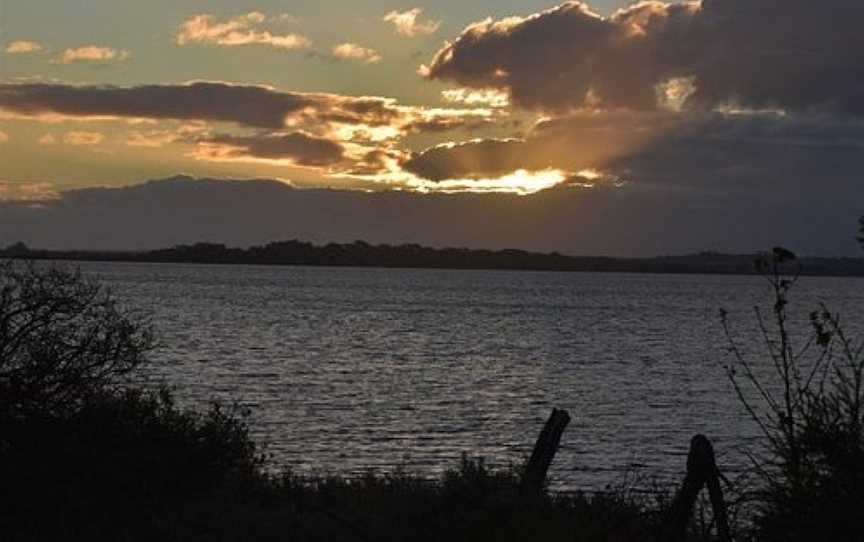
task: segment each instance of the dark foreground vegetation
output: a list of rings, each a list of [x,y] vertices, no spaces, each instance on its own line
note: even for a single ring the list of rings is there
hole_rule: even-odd
[[[73,416],[28,428],[24,433],[13,432],[15,447],[4,454],[3,540],[282,541],[304,541],[595,540],[643,540],[657,522],[636,503],[621,497],[543,497],[523,507],[515,507],[516,471],[492,472],[480,462],[466,460],[435,482],[403,473],[348,479],[339,478],[301,479],[288,474],[268,475],[237,417],[215,410],[201,416],[177,409],[167,396],[127,393],[98,399]]]
[[[522,494],[522,469],[490,470],[481,460],[466,458],[439,479],[430,481],[401,471],[352,479],[335,477],[303,478],[274,470],[248,432],[244,411],[215,404],[204,413],[178,407],[170,391],[141,389],[132,382],[154,343],[146,319],[119,308],[110,293],[74,272],[0,260],[0,540],[119,540],[478,541],[537,540],[600,541],[683,540],[670,534],[668,522],[680,499],[663,490],[647,496],[622,489],[593,495]],[[727,325],[732,356],[728,373],[743,404],[764,430],[764,447],[754,451],[753,483],[746,493],[728,485],[724,488],[733,506],[732,533],[736,540],[863,540],[864,526],[856,519],[864,496],[862,420],[864,365],[861,346],[846,338],[837,318],[824,308],[812,314],[813,334],[801,342],[793,341],[786,322],[788,293],[796,278],[782,275],[780,267],[794,260],[790,253],[777,249],[759,264],[774,291],[774,306],[758,321],[766,336],[768,360],[751,360],[736,346],[734,330]],[[716,540],[717,530],[710,517],[698,512],[690,523],[686,540]],[[758,371],[756,364],[766,362],[774,372]]]
[[[212,243],[199,243],[149,251],[65,251],[32,249],[21,243],[15,243],[0,251],[0,257],[51,260],[230,264],[336,266],[400,268],[485,269],[551,271],[680,273],[725,274],[753,274],[756,255],[735,255],[710,252],[688,255],[645,258],[577,257],[555,253],[541,253],[510,249],[496,251],[464,248],[432,248],[414,244],[394,245],[374,245],[361,241],[351,243],[318,245],[291,239],[243,249]],[[814,258],[802,259],[802,272],[809,275],[840,276],[864,276],[864,258]]]

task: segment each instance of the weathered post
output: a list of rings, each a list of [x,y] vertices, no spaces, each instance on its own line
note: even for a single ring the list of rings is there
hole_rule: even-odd
[[[707,485],[711,501],[720,542],[731,542],[725,504],[720,483],[719,469],[716,464],[713,447],[705,435],[697,434],[692,438],[687,463],[687,473],[681,488],[673,503],[664,528],[665,534],[664,539],[673,542],[684,541],[687,525],[692,514],[696,499],[700,490]]]
[[[543,484],[550,466],[559,447],[562,434],[571,419],[569,413],[565,410],[553,409],[551,414],[540,434],[536,442],[522,479],[520,489],[520,497],[524,498],[537,496],[541,493]]]

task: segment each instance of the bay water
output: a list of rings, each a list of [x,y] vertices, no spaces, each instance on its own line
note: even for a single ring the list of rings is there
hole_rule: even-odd
[[[250,407],[252,432],[277,464],[303,474],[359,475],[370,470],[386,472],[399,468],[431,477],[457,465],[463,452],[502,467],[525,459],[552,407],[568,409],[572,418],[550,473],[553,489],[598,491],[632,478],[672,481],[683,475],[690,437],[704,432],[714,443],[722,469],[731,475],[747,467],[744,452],[758,444],[758,433],[733,391],[724,368],[731,360],[719,316],[720,308],[727,310],[733,333],[757,363],[767,363],[753,313],[758,304],[770,315],[770,286],[759,276],[629,274],[104,263],[80,263],[82,271],[109,286],[125,307],[149,316],[160,341],[146,370],[152,381],[172,385],[182,403],[202,408],[214,400]],[[849,334],[860,336],[864,296],[862,278],[804,278],[793,288],[790,309],[794,327],[804,336],[809,312],[822,304],[843,315]]]

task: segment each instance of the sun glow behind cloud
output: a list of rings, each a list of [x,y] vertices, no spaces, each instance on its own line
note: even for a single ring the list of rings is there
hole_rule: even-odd
[[[405,189],[422,193],[510,193],[520,195],[528,195],[551,188],[565,181],[568,176],[566,172],[556,169],[546,169],[548,170],[536,171],[518,170],[510,174],[498,178],[476,179],[449,179],[441,181],[431,181],[414,177],[404,181]]]
[[[607,172],[591,168],[582,169],[575,173],[569,172],[561,169],[551,168],[536,171],[521,169],[499,177],[448,179],[433,181],[416,176],[401,169],[397,162],[390,160],[388,173],[366,176],[356,176],[366,180],[389,185],[393,189],[426,194],[492,193],[511,194],[526,196],[557,187],[588,189],[602,186],[620,188],[628,183],[622,179]],[[347,177],[350,175],[335,174],[332,178]]]

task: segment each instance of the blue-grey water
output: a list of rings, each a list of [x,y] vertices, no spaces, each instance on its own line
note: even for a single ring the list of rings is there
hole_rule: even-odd
[[[302,473],[360,474],[371,468],[385,472],[399,466],[430,476],[455,465],[463,451],[502,466],[525,458],[552,407],[565,408],[573,415],[551,473],[554,488],[595,490],[620,482],[628,471],[673,481],[682,474],[690,437],[700,431],[712,438],[724,468],[734,472],[742,467],[741,448],[757,435],[726,378],[723,366],[729,361],[717,311],[727,309],[737,335],[755,350],[753,305],[769,306],[767,283],[759,277],[727,276],[579,273],[88,263],[80,267],[109,285],[126,306],[149,313],[160,340],[149,372],[173,385],[186,404],[203,405],[212,400],[238,401],[251,407],[253,435],[266,444],[274,462]],[[793,292],[792,315],[803,323],[820,301],[842,313],[850,325],[864,320],[862,279],[803,277]]]

